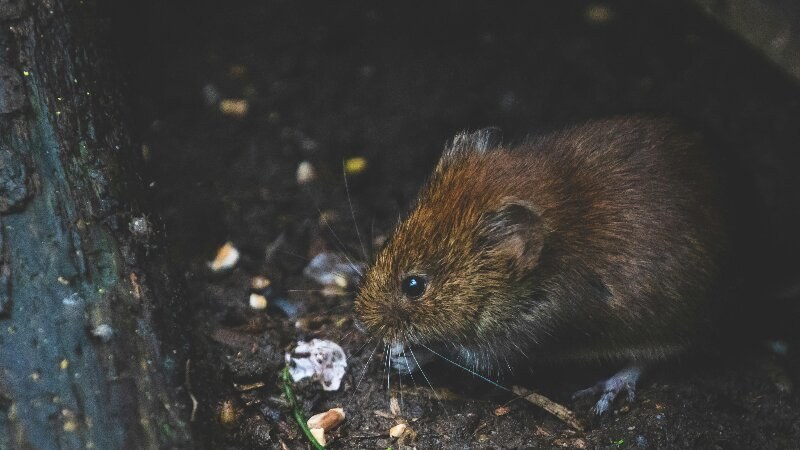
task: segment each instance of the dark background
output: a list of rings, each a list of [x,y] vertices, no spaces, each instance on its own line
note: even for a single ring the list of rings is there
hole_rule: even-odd
[[[759,264],[769,275],[756,299],[775,316],[775,333],[786,340],[797,316],[797,292],[774,299],[799,283],[800,181],[800,89],[798,83],[737,37],[686,2],[510,2],[470,1],[359,3],[237,0],[222,2],[203,1],[131,2],[111,7],[115,57],[125,77],[131,117],[151,157],[146,176],[152,184],[152,205],[174,265],[186,283],[186,325],[191,345],[201,406],[196,431],[214,446],[277,445],[279,438],[294,445],[279,403],[262,400],[279,395],[273,383],[283,347],[303,336],[341,337],[357,374],[369,356],[358,350],[364,339],[348,334],[351,323],[296,330],[283,309],[270,307],[246,333],[262,349],[240,359],[242,341],[221,340],[218,333],[252,325],[254,314],[246,308],[247,278],[266,271],[275,282],[274,294],[300,303],[306,317],[318,317],[332,309],[346,320],[352,298],[321,300],[291,291],[315,288],[299,276],[305,258],[321,248],[344,248],[361,259],[355,228],[367,236],[384,236],[414,197],[448,139],[459,130],[493,125],[501,127],[510,141],[576,121],[617,114],[640,113],[673,115],[701,130],[747,168],[743,183],[753,181],[761,207],[752,211],[763,228],[748,238],[767,255]],[[644,386],[640,401],[623,413],[616,412],[584,436],[572,436],[559,423],[518,402],[504,422],[490,412],[508,399],[499,394],[475,394],[476,387],[452,388],[464,396],[443,407],[433,399],[406,395],[408,418],[418,417],[419,447],[502,447],[572,445],[606,446],[621,438],[629,445],[776,448],[799,438],[797,400],[776,381],[773,369],[791,374],[791,363],[757,351],[741,361],[693,365]],[[387,448],[385,438],[359,438],[377,428],[383,436],[391,423],[356,412],[341,431],[336,448]],[[365,385],[358,394],[361,410],[386,409],[387,395],[378,363],[368,369]],[[209,275],[204,264],[225,240],[232,240],[244,255],[234,274]],[[342,158],[364,156],[369,170],[349,180],[356,221],[352,222],[341,173]],[[323,394],[310,385],[303,393],[308,414],[347,402],[352,393]],[[245,98],[251,108],[243,119],[221,115],[215,103],[204,100],[204,90],[226,98]],[[218,424],[217,410],[223,401],[233,401],[245,417],[231,429]],[[294,180],[298,162],[310,160],[320,173],[317,182],[302,188]],[[267,385],[252,402],[230,387],[236,381],[267,380]],[[263,250],[282,234],[288,237],[287,249],[277,261],[265,259]],[[341,219],[332,223],[338,238],[317,223],[320,213],[331,210]],[[539,386],[566,403],[571,386]],[[448,386],[446,376],[433,384]]]

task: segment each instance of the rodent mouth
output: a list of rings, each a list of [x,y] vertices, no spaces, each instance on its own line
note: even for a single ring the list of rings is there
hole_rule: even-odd
[[[410,346],[400,342],[395,342],[387,347],[388,358],[392,369],[396,370],[402,375],[409,375],[419,370],[421,366],[424,366],[433,360],[433,354],[423,348]]]

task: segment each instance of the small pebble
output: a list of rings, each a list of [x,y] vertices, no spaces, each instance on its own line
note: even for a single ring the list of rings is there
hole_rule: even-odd
[[[271,285],[271,281],[267,278],[263,276],[254,276],[251,280],[251,288],[254,290],[261,290],[265,289]]]
[[[229,426],[233,425],[236,421],[237,417],[237,412],[235,407],[232,401],[228,400],[221,403],[219,408],[218,415],[219,423],[224,426]]]
[[[249,109],[249,104],[247,100],[243,99],[222,99],[219,103],[219,109],[221,113],[225,115],[239,118],[244,117],[247,113]]]
[[[77,430],[77,423],[72,419],[68,419],[64,422],[63,427],[63,431],[69,433],[73,432]]]
[[[260,294],[252,293],[249,299],[249,303],[250,307],[256,310],[263,310],[267,308],[268,303],[266,297]]]
[[[302,185],[307,184],[313,181],[316,177],[316,172],[312,164],[307,161],[303,161],[298,165],[296,173],[296,177],[297,183]]]
[[[345,172],[349,175],[355,175],[363,172],[367,167],[367,162],[366,158],[362,157],[353,157],[346,160],[344,165],[345,167]]]
[[[114,332],[113,328],[109,325],[105,324],[100,324],[93,329],[92,333],[94,336],[99,338],[102,342],[106,343],[110,341],[113,336]]]
[[[215,272],[231,268],[237,263],[240,256],[239,251],[233,246],[232,242],[226,242],[218,251],[214,260],[209,263],[209,267]]]

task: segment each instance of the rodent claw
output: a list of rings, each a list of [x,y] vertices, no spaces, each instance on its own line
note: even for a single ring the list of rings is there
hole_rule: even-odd
[[[642,373],[642,367],[634,365],[625,368],[606,380],[602,381],[591,387],[577,391],[572,396],[573,400],[584,398],[602,393],[600,398],[591,410],[596,415],[603,415],[609,408],[620,393],[624,391],[627,393],[627,400],[631,402],[635,401],[636,395],[636,385]]]

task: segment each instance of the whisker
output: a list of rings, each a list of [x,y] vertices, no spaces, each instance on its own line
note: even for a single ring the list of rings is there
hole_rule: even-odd
[[[404,407],[403,395],[402,374],[399,368],[396,368],[397,372],[397,377],[399,385],[400,397],[400,402],[401,408]]]
[[[417,385],[413,375],[413,371],[410,368],[410,366],[407,358],[405,352],[405,345],[404,345],[402,350],[402,354],[410,376],[415,387],[416,389]]]
[[[360,354],[363,349],[375,339],[374,335],[373,337],[369,338],[367,342],[360,347],[357,351],[352,353],[354,355]],[[353,330],[351,330],[345,337],[350,335],[351,334]],[[345,338],[341,339],[344,340],[344,339]]]
[[[386,356],[386,361],[387,383],[387,392],[391,397],[390,386],[390,376],[391,374],[390,359],[389,344],[386,344],[385,350]]]
[[[365,364],[360,377],[356,385],[349,401],[347,405],[348,409],[352,402],[358,389],[366,374],[366,371],[377,349],[380,345],[380,340],[379,340],[368,358],[367,362]]]
[[[350,193],[345,164],[343,160],[342,165],[342,170],[346,194],[350,210],[351,215],[355,229],[361,248],[363,257],[366,262],[369,259],[362,239],[360,233],[358,225],[356,220],[353,206]]]
[[[475,371],[468,368],[444,356],[424,345],[420,343],[419,345],[445,361],[455,366],[464,370],[469,373],[498,388],[508,392],[512,392],[510,389],[480,374]],[[412,353],[413,356],[413,350]]]
[[[334,230],[328,221],[328,220],[323,217],[322,221],[331,233],[332,235],[338,243],[343,256],[344,256],[353,271],[363,278],[363,274],[353,262],[349,256],[345,245],[338,235]],[[317,207],[318,213],[322,216],[321,210]]]
[[[286,255],[294,257],[302,260],[306,262],[310,262],[310,258],[285,250],[278,250],[278,253],[282,253]]]
[[[441,404],[442,402],[440,397],[432,385],[419,362],[416,357],[411,347],[409,347],[409,350],[413,358],[425,380],[431,389],[438,402]]]

